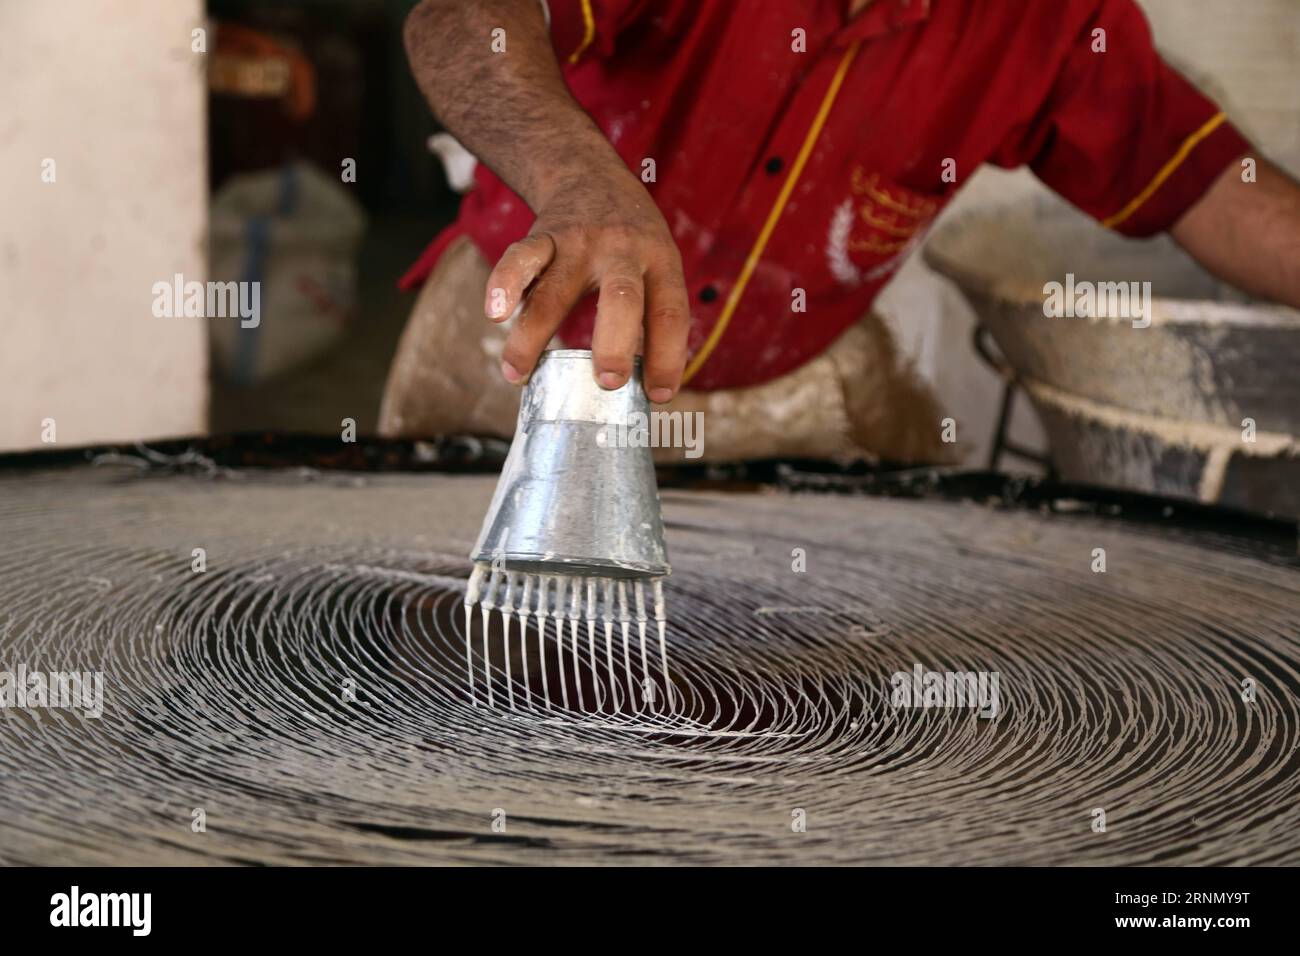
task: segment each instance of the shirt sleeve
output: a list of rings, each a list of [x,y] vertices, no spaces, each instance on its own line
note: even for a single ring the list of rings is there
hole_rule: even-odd
[[[1147,236],[1169,229],[1204,193],[1222,171],[1251,147],[1219,108],[1157,54],[1147,21],[1133,0],[1073,0],[1069,3],[1084,15],[1072,18],[1073,26],[1084,23],[1064,49],[1045,102],[1031,121],[1022,127],[994,161],[1007,166],[1027,163],[1043,182],[1104,225],[1131,236]]]

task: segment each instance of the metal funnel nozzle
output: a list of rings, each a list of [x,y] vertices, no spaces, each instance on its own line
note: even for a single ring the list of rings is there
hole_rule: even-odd
[[[642,387],[639,358],[627,383],[611,391],[597,385],[590,351],[565,349],[544,351],[524,390],[514,439],[471,559],[503,570],[530,573],[639,578],[663,576],[670,572],[664,541],[658,491],[650,448],[620,440],[635,421],[648,422],[649,404]]]

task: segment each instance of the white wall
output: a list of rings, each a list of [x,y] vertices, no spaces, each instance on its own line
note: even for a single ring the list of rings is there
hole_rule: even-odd
[[[153,283],[180,272],[188,279],[206,278],[206,101],[203,56],[191,52],[191,30],[203,24],[201,0],[3,0],[0,4],[0,314],[0,450],[41,447],[42,420],[55,419],[57,447],[200,433],[207,427],[207,332],[200,319],[157,319],[151,313]],[[56,182],[42,183],[42,163],[54,159]]]
[[[1139,0],[1153,26],[1157,44],[1168,59],[1223,105],[1235,123],[1271,158],[1300,176],[1300,0]],[[959,440],[971,450],[967,463],[984,464],[1001,396],[1000,382],[979,362],[969,345],[975,317],[956,288],[923,265],[919,255],[914,255],[878,300],[877,308],[886,318],[920,374],[934,384],[946,409],[958,419]],[[1029,172],[981,169],[933,228],[941,229],[945,217],[1046,190]],[[1028,400],[1018,396],[1010,434],[1022,444],[1043,448],[1042,433]],[[1020,460],[1005,458],[1001,467],[1022,467]]]

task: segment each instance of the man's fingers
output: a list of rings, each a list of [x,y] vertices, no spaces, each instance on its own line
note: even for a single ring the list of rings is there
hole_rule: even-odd
[[[660,264],[648,270],[639,256],[605,246],[594,264],[580,249],[559,254],[554,237],[542,230],[508,247],[488,279],[485,312],[492,321],[504,321],[523,303],[519,320],[511,330],[503,352],[502,373],[511,383],[520,384],[531,374],[538,358],[571,310],[588,290],[594,273],[600,289],[591,346],[596,380],[606,389],[620,388],[630,378],[637,353],[644,347],[644,388],[651,401],[665,404],[677,392],[686,360],[689,323],[689,303],[679,262],[655,255]]]
[[[643,366],[643,379],[646,392],[652,402],[667,403],[679,389],[687,355],[687,344],[690,325],[689,300],[680,268],[675,267],[649,271],[646,278],[645,336]]]
[[[601,279],[595,326],[592,338],[593,365],[598,383],[605,389],[619,388],[629,379],[642,335],[643,317],[645,313],[645,296],[640,267],[633,259],[613,262],[605,271]]]
[[[547,233],[543,232],[527,236],[509,246],[490,274],[486,288],[485,315],[494,322],[502,322],[512,314],[529,286],[551,263],[555,255],[555,243]]]
[[[521,384],[531,373],[538,358],[562,322],[587,290],[584,275],[561,259],[550,264],[529,293],[519,319],[511,330],[503,350],[502,373],[512,384]]]

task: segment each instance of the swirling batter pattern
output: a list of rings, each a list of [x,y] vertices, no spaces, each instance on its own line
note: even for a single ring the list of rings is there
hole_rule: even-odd
[[[286,472],[138,476],[104,467],[0,477],[0,672],[11,696],[0,715],[0,858],[9,863],[1198,863],[1300,863],[1300,579],[1293,562],[1170,530],[1141,529],[1113,520],[996,509],[965,503],[774,494],[664,493],[673,575],[667,582],[672,707],[641,707],[599,667],[580,669],[589,708],[524,693],[517,647],[490,625],[484,661],[480,619],[471,618],[471,666],[494,675],[495,706],[467,687],[463,603],[470,547],[493,486],[492,478],[455,476],[326,476]],[[17,673],[102,675],[102,712],[15,697]],[[923,696],[926,674],[996,677],[996,701]],[[560,648],[533,635],[533,668],[562,666]]]

